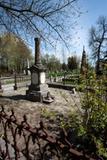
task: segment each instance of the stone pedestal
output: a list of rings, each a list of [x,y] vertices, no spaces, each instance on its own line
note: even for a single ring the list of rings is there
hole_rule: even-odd
[[[48,86],[45,81],[45,70],[42,65],[36,66],[38,65],[34,65],[30,68],[31,74],[31,85],[30,85],[28,90],[26,92],[27,99],[34,101],[37,101],[42,102],[44,97],[46,97],[48,92],[49,92]]]
[[[35,101],[41,102],[45,101],[46,96],[48,100],[47,94],[48,96],[49,92],[48,85],[46,83],[46,73],[45,75],[46,70],[42,64],[41,65],[40,51],[40,47],[39,49],[40,43],[40,39],[36,38],[35,39],[35,64],[30,68],[31,76],[31,85],[30,85],[28,90],[26,91],[26,95],[27,99],[32,100],[30,101],[34,101],[37,102]],[[52,99],[51,103],[53,101]]]

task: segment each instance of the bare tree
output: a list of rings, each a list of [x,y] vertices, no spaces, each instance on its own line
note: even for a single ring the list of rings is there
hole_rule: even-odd
[[[107,18],[103,16],[102,16],[100,17],[99,18],[95,27],[91,27],[90,32],[89,45],[92,49],[92,55],[96,62],[96,73],[99,74],[100,74],[100,61],[102,58],[103,60],[107,53]]]
[[[49,38],[50,34],[51,36],[51,38],[55,38],[58,39],[58,37],[65,42],[65,30],[68,32],[65,27],[67,22],[66,21],[65,16],[66,18],[72,15],[73,18],[77,11],[80,15],[80,12],[74,7],[77,5],[75,5],[78,0],[0,0],[0,22],[1,30],[7,30],[11,32],[18,33],[19,35],[19,31],[22,34],[24,30],[27,36],[28,33],[29,34],[35,35],[39,35],[41,37],[45,40],[52,44],[52,42]]]

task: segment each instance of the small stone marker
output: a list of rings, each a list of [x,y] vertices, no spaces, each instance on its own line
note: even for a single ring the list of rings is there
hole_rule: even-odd
[[[76,94],[76,92],[75,88],[72,88],[72,92],[71,90],[72,94]]]
[[[46,97],[43,98],[43,102],[46,103],[52,103],[54,100],[54,96],[51,95],[50,92],[48,92]]]

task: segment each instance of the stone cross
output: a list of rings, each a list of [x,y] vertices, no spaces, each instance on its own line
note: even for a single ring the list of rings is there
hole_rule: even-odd
[[[40,38],[35,38],[35,65],[40,64],[41,64],[40,50]]]

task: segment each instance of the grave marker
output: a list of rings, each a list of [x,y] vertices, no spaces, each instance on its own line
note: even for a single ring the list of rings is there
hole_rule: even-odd
[[[40,102],[44,102],[46,99],[47,95],[49,92],[48,85],[46,83],[46,70],[42,64],[41,62],[40,47],[40,40],[39,38],[35,38],[35,61],[34,65],[30,68],[31,76],[31,85],[30,85],[28,90],[26,91],[26,95],[27,99],[31,100],[36,102],[36,101]],[[53,100],[50,95],[51,101],[49,103],[53,101]]]

